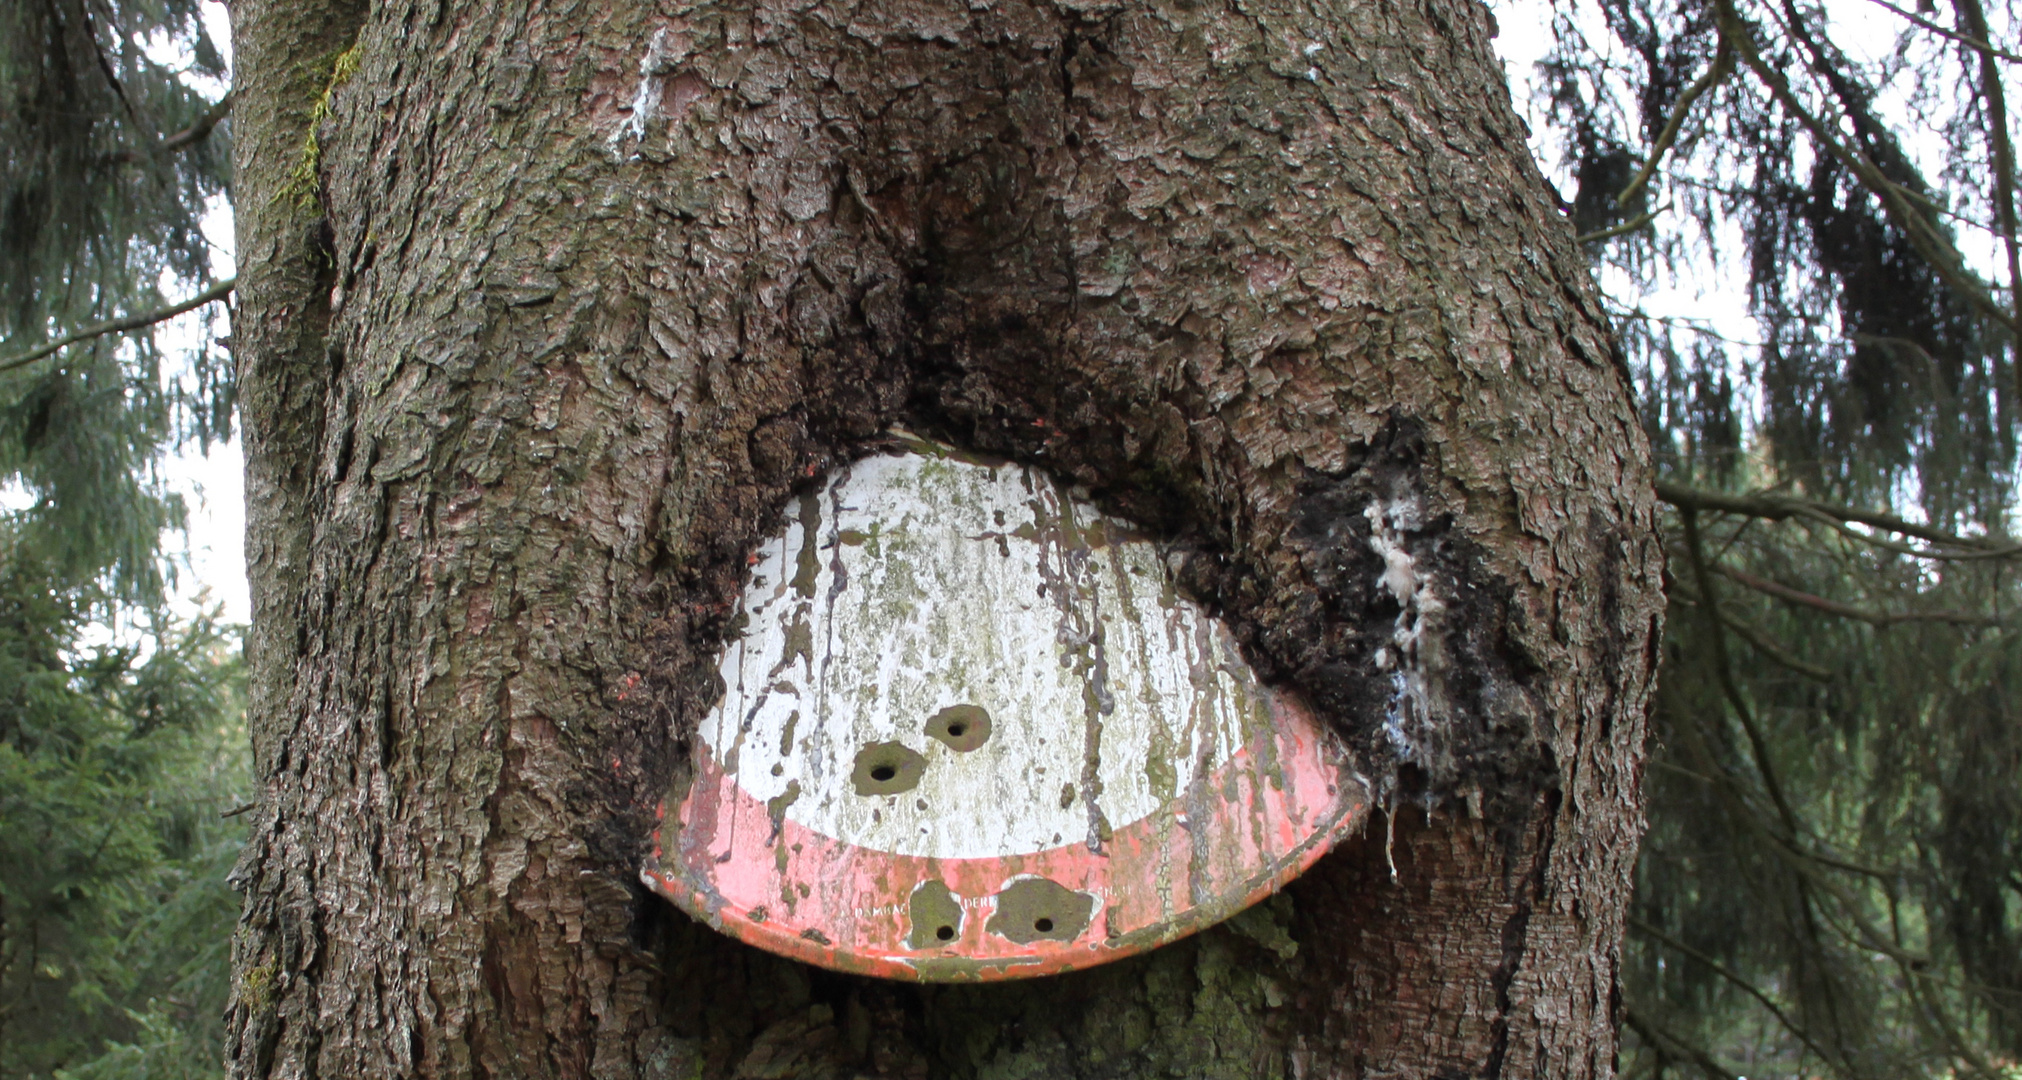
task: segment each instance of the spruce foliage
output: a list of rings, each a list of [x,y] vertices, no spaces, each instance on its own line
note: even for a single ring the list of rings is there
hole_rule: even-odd
[[[93,322],[148,312],[207,283],[212,259],[199,226],[209,200],[226,194],[228,104],[192,88],[225,77],[223,62],[199,21],[197,0],[30,0],[0,5],[0,1077],[194,1077],[219,1075],[229,933],[238,902],[224,880],[244,835],[240,822],[219,815],[248,797],[236,633],[205,619],[179,623],[161,614],[163,536],[182,521],[182,506],[155,475],[158,459],[175,445],[229,435],[231,369],[206,344],[189,356],[167,356],[149,334],[98,337],[28,360],[38,347]],[[127,626],[107,644],[107,625]]]
[[[233,394],[229,365],[206,344],[171,374],[151,334],[99,337],[27,364],[9,361],[86,323],[158,309],[173,295],[196,291],[210,279],[211,255],[200,226],[209,199],[226,194],[229,159],[227,104],[208,99],[190,84],[226,75],[217,48],[202,28],[198,0],[32,0],[0,6],[0,475],[27,489],[36,504],[12,522],[38,551],[71,553],[63,570],[76,577],[103,557],[117,599],[142,601],[159,587],[155,553],[160,530],[180,523],[180,508],[153,483],[153,464],[164,448],[186,437],[206,442],[228,435]]]
[[[1651,807],[1623,966],[1626,1076],[2012,1077],[2022,1056],[2022,661],[2014,529],[2019,394],[2015,171],[2006,96],[2022,69],[2016,13],[1962,0],[1906,6],[1796,0],[1582,0],[1560,3],[1537,103],[1578,192],[1567,203],[1617,307],[1670,512],[1671,600],[1646,783]],[[1752,336],[1733,333],[1734,319],[1650,316],[1639,299],[1690,270],[1743,282]],[[1643,170],[1652,182],[1623,199]]]
[[[225,880],[244,835],[241,825],[219,815],[249,796],[236,637],[207,621],[155,627],[140,647],[84,647],[79,639],[96,596],[91,586],[53,590],[54,568],[0,533],[0,1077],[203,1077],[220,1075],[230,931],[239,903]]]

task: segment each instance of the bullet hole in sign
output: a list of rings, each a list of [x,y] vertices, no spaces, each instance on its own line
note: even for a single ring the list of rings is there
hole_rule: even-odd
[[[911,930],[907,943],[910,949],[933,948],[956,939],[959,935],[964,916],[961,904],[944,882],[930,878],[915,886],[908,905]]]
[[[910,790],[917,786],[925,769],[925,757],[902,744],[887,742],[868,745],[857,754],[852,772],[852,779],[856,793],[862,796],[892,795]]]
[[[1028,944],[1036,940],[1073,941],[1085,930],[1093,913],[1095,898],[1090,893],[1076,891],[1046,878],[1030,877],[1014,881],[997,895],[996,914],[984,924],[986,931],[1004,937],[1017,944]]]
[[[959,704],[942,709],[927,721],[925,733],[955,751],[965,753],[978,749],[989,739],[992,727],[989,715],[982,707],[971,704]]]

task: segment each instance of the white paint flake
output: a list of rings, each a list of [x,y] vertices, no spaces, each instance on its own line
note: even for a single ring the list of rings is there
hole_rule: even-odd
[[[1437,666],[1435,653],[1439,648],[1437,628],[1446,604],[1430,590],[1431,581],[1419,573],[1414,557],[1404,544],[1403,534],[1417,526],[1419,514],[1415,497],[1406,496],[1381,505],[1372,503],[1364,512],[1371,526],[1370,546],[1385,562],[1377,584],[1390,593],[1400,606],[1389,644],[1378,649],[1375,659],[1378,668],[1391,673],[1392,696],[1384,727],[1386,735],[1402,760],[1413,760],[1422,748],[1417,734],[1441,712],[1433,698],[1435,682],[1428,675]]]
[[[672,36],[669,28],[663,27],[655,31],[639,66],[639,82],[630,105],[627,117],[607,139],[607,147],[618,160],[635,160],[638,156],[637,149],[645,140],[650,122],[660,110],[663,91],[662,75],[670,60],[670,43]],[[628,139],[632,141],[632,149],[628,154],[624,145]]]

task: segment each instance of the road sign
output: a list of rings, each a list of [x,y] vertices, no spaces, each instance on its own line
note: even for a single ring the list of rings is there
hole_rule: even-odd
[[[859,460],[792,504],[786,529],[757,551],[736,635],[721,657],[723,697],[696,732],[690,781],[664,808],[643,881],[696,917],[739,939],[822,967],[895,978],[940,981],[1016,978],[1087,967],[1171,941],[1232,915],[1289,882],[1367,815],[1368,791],[1339,746],[1293,695],[1263,687],[1224,626],[1177,590],[1159,547],[1037,468],[976,457],[904,435],[900,451]]]

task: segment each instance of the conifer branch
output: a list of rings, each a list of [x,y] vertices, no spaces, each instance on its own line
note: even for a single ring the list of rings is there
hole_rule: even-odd
[[[1975,50],[1985,56],[1989,56],[2016,63],[2022,63],[2022,56],[1996,47],[1983,38],[1975,38],[1949,29],[1885,0],[1869,0],[1879,6],[1926,30]]]
[[[1926,612],[1873,612],[1813,594],[1725,565],[1714,565],[1713,571],[1744,586],[1788,602],[1840,617],[1868,623],[1877,627],[1910,622],[1933,622],[1978,626],[2003,626],[2005,621],[1997,618],[1950,610]]]
[[[164,137],[145,150],[128,149],[109,155],[106,160],[112,163],[127,164],[138,162],[145,156],[173,153],[205,140],[230,113],[235,97],[229,92],[187,128]]]
[[[1986,107],[1986,120],[1993,166],[1995,225],[2004,245],[2010,286],[2010,304],[2014,308],[2018,325],[2022,325],[2022,244],[2018,244],[2018,229],[2015,199],[2015,157],[2009,133],[2005,95],[1995,58],[1984,51],[1979,55],[1980,93]],[[1989,36],[1987,20],[1980,0],[1954,0],[1961,24],[1983,39]],[[2018,390],[2022,390],[2022,363],[2017,363]],[[2022,350],[2015,350],[2017,359],[2022,359]]]
[[[1684,92],[1653,146],[1647,159],[1638,172],[1615,198],[1616,207],[1626,207],[1649,181],[1677,138],[1693,104],[1732,71],[1734,65],[1733,48],[1726,35],[1719,38],[1715,59],[1709,69]]]
[[[1960,552],[1931,550],[1856,531],[1840,520],[1814,509],[1806,509],[1795,516],[1818,523],[1839,534],[1855,541],[1908,557],[1945,561],[1967,561],[2008,558],[2022,553],[2022,545],[2010,545],[1983,550]]]
[[[1698,1067],[1705,1075],[1716,1080],[1742,1080],[1738,1074],[1720,1063],[1706,1051],[1659,1025],[1630,1006],[1624,1005],[1622,1011],[1623,1022],[1638,1032],[1646,1041],[1660,1046],[1669,1045]]]
[[[1749,623],[1722,612],[1718,614],[1723,625],[1767,658],[1785,668],[1815,681],[1830,683],[1834,675],[1830,670],[1803,660],[1778,643],[1765,632]]]
[[[1967,980],[1944,979],[1930,972],[1931,956],[1911,951],[1902,944],[1899,933],[1885,934],[1862,914],[1865,902],[1831,878],[1818,872],[1814,864],[1827,866],[1885,881],[1898,876],[1807,850],[1752,818],[1745,818],[1755,830],[1788,856],[1784,861],[1798,874],[1798,887],[1806,893],[1805,903],[1841,941],[1859,949],[1884,955],[1896,965],[1904,989],[1923,1013],[1938,1023],[1951,1049],[1968,1063],[1978,1075],[1997,1080],[2003,1076],[1961,1035],[1943,1003],[1924,994],[1919,985],[1927,983],[1984,995],[2005,993],[1999,988]],[[1809,898],[1811,889],[1817,889],[1836,902],[1846,925],[1829,909]],[[1807,925],[1816,939],[1816,927],[1807,920]],[[1805,1036],[1798,1029],[1790,1028],[1801,1040]]]
[[[232,108],[234,99],[229,91],[190,127],[165,137],[156,147],[157,153],[167,153],[176,151],[203,140],[228,116]]]
[[[1865,153],[1845,145],[1827,124],[1803,105],[1783,75],[1761,58],[1750,31],[1734,7],[1733,0],[1715,0],[1723,36],[1732,38],[1741,61],[1752,71],[1780,106],[1804,127],[1820,147],[1854,174],[1869,191],[1879,198],[1890,221],[1901,229],[1913,248],[1925,259],[1935,273],[1972,305],[2013,333],[2022,333],[2022,324],[2012,310],[1998,302],[1965,266],[1963,258],[1949,240],[1909,205],[1908,191],[1885,174]]]
[[[222,281],[188,299],[151,312],[112,319],[87,326],[46,345],[0,361],[0,374],[10,372],[51,355],[71,345],[101,336],[144,328],[225,298],[235,289],[234,278]]]
[[[1768,746],[1745,696],[1741,692],[1730,665],[1723,624],[1718,611],[1720,599],[1710,572],[1719,565],[1705,558],[1695,510],[1682,514],[1687,552],[1701,597],[1712,641],[1716,677],[1749,742],[1758,772],[1785,828],[1794,837],[1804,832],[1794,808],[1787,798],[1775,770]]]
[[[1915,523],[1890,514],[1856,509],[1798,497],[1768,494],[1736,495],[1697,489],[1659,479],[1654,486],[1658,499],[1682,510],[1703,510],[1779,521],[1797,517],[1856,523],[1950,548],[1962,549],[1979,557],[2005,557],[2022,553],[2022,544],[1985,538],[1970,538]],[[1958,554],[1911,549],[1906,553],[1933,558],[1960,558]],[[1849,536],[1868,542],[1884,542],[1877,538],[1849,532]]]
[[[1654,211],[1648,211],[1615,226],[1580,235],[1575,238],[1575,244],[1583,244],[1611,238],[1638,230],[1654,221],[1658,214],[1669,208],[1669,204]]]
[[[1739,988],[1759,1002],[1776,1020],[1823,1060],[1832,1060],[1804,1029],[1795,1023],[1767,994],[1711,956],[1667,934],[1657,927],[1634,916],[1627,916],[1627,922],[1632,929],[1683,955],[1704,965],[1714,973]]]
[[[1724,626],[1773,662],[1815,681],[1831,683],[1834,677],[1832,670],[1808,662],[1797,656],[1776,640],[1766,631],[1724,610],[1715,609],[1714,614]],[[1683,580],[1672,578],[1667,581],[1666,588],[1667,595],[1682,606],[1699,607],[1703,602],[1702,598]]]
[[[140,121],[140,113],[133,103],[117,74],[97,30],[93,25],[90,7],[86,5],[78,9],[84,24],[84,38],[91,46],[99,68],[108,84],[125,108],[130,118],[136,121]]]

